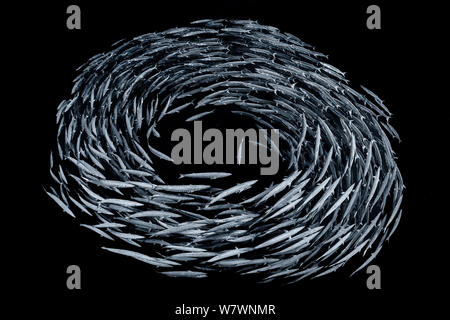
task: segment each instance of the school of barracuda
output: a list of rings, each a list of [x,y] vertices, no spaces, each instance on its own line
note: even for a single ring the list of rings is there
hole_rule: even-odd
[[[82,225],[107,239],[103,249],[148,263],[157,271],[169,276],[202,278],[219,271],[251,276],[262,282],[280,279],[289,283],[334,272],[357,254],[361,259],[355,272],[369,265],[395,230],[400,221],[403,183],[390,142],[400,138],[389,122],[391,113],[374,93],[363,87],[361,93],[350,87],[343,72],[325,62],[327,57],[292,35],[250,20],[202,20],[185,27],[139,36],[129,41],[118,41],[110,52],[96,55],[80,68],[80,75],[75,79],[70,99],[62,101],[57,110],[57,149],[50,155],[50,173],[54,181],[44,189],[64,212],[78,219]],[[178,183],[168,183],[157,169],[159,163],[172,161],[169,155],[157,149],[152,142],[161,139],[159,124],[163,118],[174,116],[191,119],[213,119],[216,109],[226,110],[251,120],[259,128],[276,128],[280,130],[280,142],[289,147],[279,150],[281,159],[288,167],[268,185],[257,179],[242,181],[228,172],[180,172]],[[232,187],[221,187],[220,181],[235,181]]]

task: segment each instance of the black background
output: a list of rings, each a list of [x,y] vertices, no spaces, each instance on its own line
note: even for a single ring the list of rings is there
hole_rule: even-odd
[[[263,318],[300,319],[332,317],[364,318],[369,316],[384,317],[394,311],[399,315],[411,311],[432,314],[445,296],[437,292],[439,287],[445,288],[445,265],[442,260],[448,253],[437,248],[444,241],[437,231],[447,210],[437,204],[443,190],[438,183],[446,178],[431,172],[449,162],[444,153],[448,128],[437,123],[441,120],[450,120],[444,104],[435,102],[436,80],[425,74],[430,69],[441,70],[444,61],[439,56],[436,44],[440,38],[438,29],[433,26],[433,14],[442,9],[431,6],[415,6],[406,2],[395,5],[386,1],[335,2],[289,1],[196,1],[93,2],[73,0],[54,3],[21,4],[5,13],[15,18],[9,28],[18,32],[14,37],[13,53],[22,63],[14,73],[21,90],[13,95],[22,105],[12,107],[24,125],[9,132],[16,142],[6,150],[23,177],[10,176],[12,197],[4,201],[14,203],[13,209],[3,213],[18,219],[13,225],[6,225],[14,234],[7,243],[14,243],[14,257],[7,262],[15,272],[6,279],[14,284],[14,298],[22,304],[15,311],[59,315],[123,315],[132,319],[138,315],[145,319],[184,319],[174,316],[175,307],[180,305],[255,304],[276,304],[277,316]],[[61,100],[69,97],[77,67],[95,54],[107,51],[115,41],[186,24],[202,18],[249,18],[293,34],[329,56],[329,63],[346,72],[353,86],[364,85],[379,95],[394,114],[392,123],[402,137],[402,144],[393,144],[406,185],[402,219],[397,230],[373,262],[380,266],[382,274],[382,290],[367,290],[364,270],[353,276],[348,275],[358,266],[351,264],[330,275],[318,279],[303,281],[295,285],[257,284],[243,278],[218,277],[196,280],[170,279],[156,274],[145,264],[101,250],[100,238],[90,231],[79,227],[76,221],[66,215],[45,195],[42,186],[50,181],[48,171],[49,154],[56,137],[55,111]],[[69,291],[66,287],[66,267],[72,264],[80,265],[82,274],[82,289]],[[82,30],[67,30],[66,25],[66,7],[77,3],[81,8]],[[382,30],[366,29],[366,7],[377,3],[381,8]],[[6,168],[5,176],[17,170]]]

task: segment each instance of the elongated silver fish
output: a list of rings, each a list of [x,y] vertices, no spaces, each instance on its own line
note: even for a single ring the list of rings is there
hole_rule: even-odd
[[[241,183],[228,189],[223,191],[220,193],[209,202],[209,205],[218,201],[219,200],[224,198],[232,194],[239,193],[250,188],[253,184],[254,184],[259,180],[253,180],[242,183]]]
[[[231,173],[225,172],[196,172],[198,173],[193,172],[195,173],[181,174],[180,173],[180,178],[192,178],[197,179],[195,178],[202,179],[215,179],[227,177],[232,175]]]

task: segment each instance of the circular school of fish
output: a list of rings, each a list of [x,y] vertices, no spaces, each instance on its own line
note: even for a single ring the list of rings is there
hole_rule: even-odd
[[[81,68],[69,99],[62,101],[57,110],[57,145],[50,159],[50,172],[54,181],[45,190],[65,213],[77,218],[81,225],[106,238],[103,249],[140,260],[153,266],[156,271],[174,277],[205,277],[217,271],[256,277],[260,281],[282,280],[288,282],[325,275],[338,269],[353,257],[358,262],[355,272],[369,264],[396,228],[400,219],[403,183],[390,142],[399,137],[388,121],[392,115],[375,94],[363,87],[358,91],[350,87],[343,72],[325,62],[327,57],[292,35],[253,21],[202,20],[185,27],[144,35],[114,44],[111,51],[94,56]],[[245,181],[229,172],[178,172],[170,157],[161,147],[170,141],[161,124],[177,119],[199,119],[212,123],[217,110],[231,112],[254,123],[255,127],[279,129],[282,170],[272,177]]]

